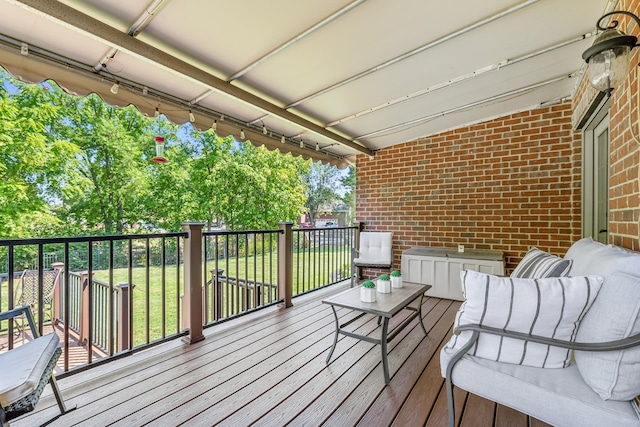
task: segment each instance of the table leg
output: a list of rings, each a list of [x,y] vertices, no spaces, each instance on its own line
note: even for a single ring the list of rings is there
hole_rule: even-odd
[[[334,306],[332,304],[331,307],[334,315],[335,323],[336,330],[335,331],[334,341],[332,346],[327,357],[326,362],[328,364],[334,351],[337,344],[338,336],[340,328],[340,327],[336,311]]]
[[[381,338],[381,342],[382,360],[385,384],[389,384],[390,382],[388,365],[387,350],[387,338],[388,330],[389,318],[385,317],[383,322],[383,326]]]
[[[417,310],[418,308],[418,319],[421,326],[425,335],[428,335],[425,327],[423,322],[422,309],[422,304],[424,296],[424,294],[423,292],[420,296],[418,305]]]

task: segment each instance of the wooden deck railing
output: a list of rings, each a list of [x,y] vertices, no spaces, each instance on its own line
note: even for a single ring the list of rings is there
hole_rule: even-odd
[[[32,304],[40,331],[55,326],[60,332],[63,349],[62,366],[65,373],[181,336],[188,342],[195,342],[203,338],[203,328],[269,305],[279,303],[286,307],[292,306],[292,297],[336,283],[347,278],[351,269],[351,249],[357,240],[355,227],[297,230],[289,223],[281,223],[278,230],[220,231],[203,232],[202,224],[184,224],[183,232],[145,235],[100,236],[61,238],[0,240],[0,299],[0,312],[13,307],[17,304],[16,294],[20,291],[20,269],[35,264],[38,271],[45,271],[45,260],[53,262],[53,270],[60,270],[59,281],[53,292],[52,317],[46,315],[42,274],[39,295]],[[0,345],[5,339],[7,349],[16,345],[16,326],[10,321],[0,325]],[[86,359],[70,361],[68,349],[77,343],[86,347]]]

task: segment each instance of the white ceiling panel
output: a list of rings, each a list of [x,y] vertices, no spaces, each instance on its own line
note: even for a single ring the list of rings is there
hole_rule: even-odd
[[[83,86],[97,80],[96,91],[104,91],[112,81],[123,81],[122,100],[110,93],[103,96],[115,103],[136,101],[147,114],[159,103],[173,110],[172,119],[179,121],[190,108],[198,112],[196,125],[205,129],[222,114],[226,115],[225,130],[232,133],[245,129],[265,144],[298,154],[343,164],[352,161],[354,156],[484,119],[532,108],[550,101],[573,96],[576,77],[532,88],[540,83],[579,72],[584,66],[580,54],[592,43],[596,20],[616,4],[606,0],[461,0],[455,3],[429,0],[330,0],[319,2],[245,0],[241,2],[217,0],[49,0],[0,0],[0,33],[3,49],[15,55],[24,41],[40,56],[23,58],[33,76],[39,61],[51,60],[49,66],[58,66],[66,57],[71,73],[84,74]],[[21,61],[12,56],[11,69],[19,75]],[[96,74],[94,67],[104,61],[107,68]],[[282,134],[287,142],[279,146]],[[300,138],[306,147],[299,150]],[[73,86],[72,77],[64,83]],[[322,150],[315,152],[316,142]]]

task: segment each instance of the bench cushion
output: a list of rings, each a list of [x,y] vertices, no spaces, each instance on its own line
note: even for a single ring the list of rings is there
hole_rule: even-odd
[[[613,426],[620,427],[640,427],[640,416],[634,402],[612,401],[604,401],[583,381],[575,365],[560,369],[544,369],[497,362],[466,355],[455,364],[452,375],[453,383],[457,386],[472,393],[525,413],[552,425],[562,426],[591,427]],[[441,353],[441,362],[444,372],[452,354],[444,348]]]
[[[52,333],[28,342],[7,352],[0,354],[0,371],[2,374],[0,377],[0,406],[5,407],[22,398],[32,393],[37,387],[44,371],[54,354],[59,342],[58,336]]]
[[[605,278],[600,294],[583,320],[576,341],[585,342],[598,342],[622,339],[640,332],[640,253],[630,252],[614,246],[601,244],[588,238],[575,242],[564,257],[573,259],[572,275],[590,274],[596,271]],[[603,399],[630,400],[640,394],[640,348],[636,347],[620,351],[602,352],[575,352],[576,363],[586,383],[592,387]]]

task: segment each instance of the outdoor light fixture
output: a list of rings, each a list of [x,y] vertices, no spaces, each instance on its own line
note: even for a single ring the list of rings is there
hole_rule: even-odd
[[[283,134],[281,138],[281,143],[283,143],[284,145],[285,141],[285,137]]]
[[[195,117],[191,110],[189,110],[189,121],[193,123],[194,121],[195,123]]]
[[[315,150],[317,151],[321,150],[320,149],[319,143],[316,143]]]
[[[303,140],[300,140],[300,145],[299,143],[300,148],[304,148],[304,144]]]
[[[111,86],[110,91],[111,93],[116,94],[118,93],[119,89],[119,84],[117,83],[115,83]]]
[[[241,129],[240,133],[240,137],[243,141],[245,138],[245,134],[243,129]]]
[[[265,125],[263,123],[262,131],[264,135],[267,135],[268,131]]]
[[[638,46],[637,37],[627,34],[615,28],[620,24],[617,20],[612,20],[608,27],[603,27],[601,24],[606,17],[616,14],[629,15],[640,27],[640,18],[631,12],[623,11],[614,11],[604,15],[597,21],[597,28],[603,32],[597,36],[592,46],[583,53],[582,57],[588,64],[588,70],[589,80],[592,86],[600,91],[609,93],[626,79],[629,72],[629,58],[631,50]]]
[[[217,120],[213,120],[215,121],[213,122],[211,128],[214,132],[217,131]]]
[[[159,115],[159,107],[157,107],[155,108],[154,117],[156,117],[156,119]]]

